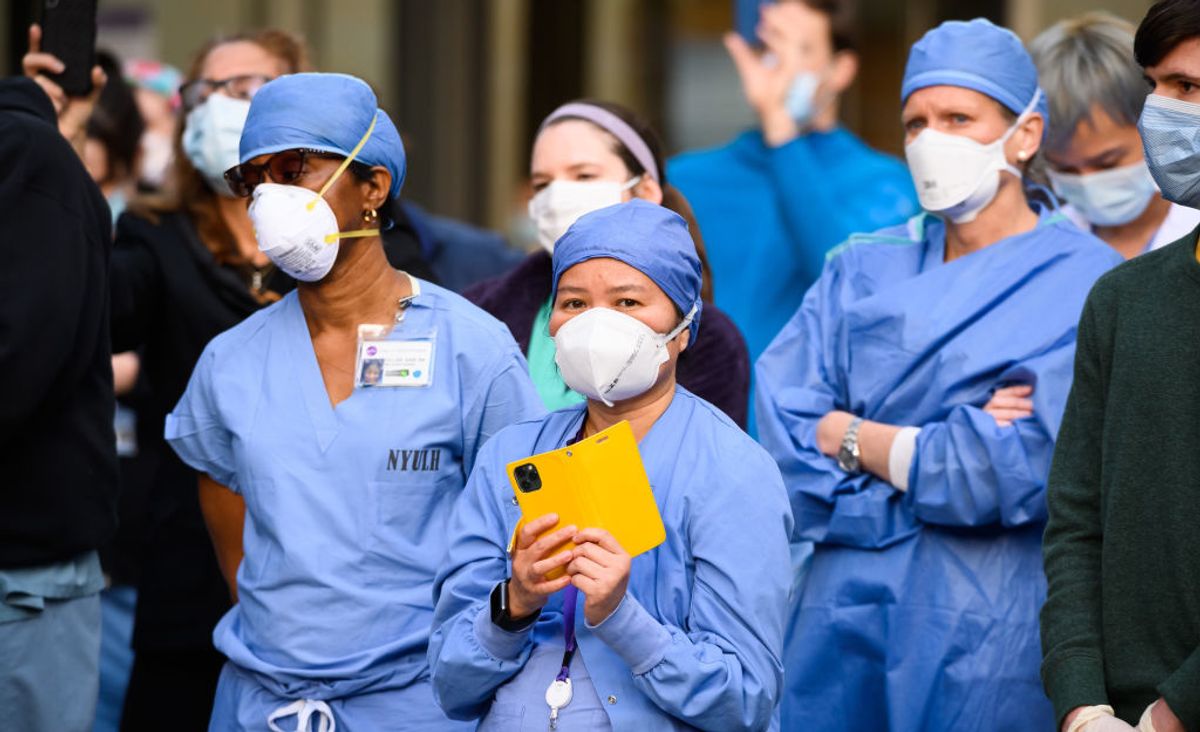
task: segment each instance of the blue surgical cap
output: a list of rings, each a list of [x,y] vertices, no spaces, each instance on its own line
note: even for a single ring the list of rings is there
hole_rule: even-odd
[[[945,85],[962,87],[982,93],[996,100],[1015,114],[1021,114],[1031,102],[1038,89],[1038,77],[1035,65],[1018,37],[1008,29],[997,26],[985,19],[978,18],[970,21],[948,21],[927,32],[911,49],[906,66],[901,93],[902,104],[913,92],[927,87]],[[1042,114],[1047,130],[1049,125],[1048,108],[1043,94],[1034,110]]]
[[[377,121],[371,135],[355,159],[367,165],[386,167],[391,174],[390,197],[397,198],[406,174],[406,154],[398,132],[386,113],[378,108],[375,94],[364,81],[350,75],[323,73],[300,73],[282,76],[266,84],[254,95],[240,141],[240,163],[255,157],[290,149],[305,148],[348,156],[366,133],[373,119]]]
[[[685,315],[695,306],[696,312],[690,325],[690,343],[694,344],[698,331],[702,306],[700,295],[702,278],[699,257],[685,220],[674,211],[635,197],[629,202],[609,206],[581,216],[555,244],[553,255],[553,275],[552,302],[556,297],[558,284],[563,272],[584,261],[599,258],[616,259],[640,271],[652,280]]]

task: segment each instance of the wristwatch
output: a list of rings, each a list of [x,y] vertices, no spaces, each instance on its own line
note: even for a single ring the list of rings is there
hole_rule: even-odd
[[[860,417],[854,417],[847,428],[837,455],[837,462],[840,468],[848,473],[855,473],[860,472],[861,466],[858,439],[859,428],[864,420]]]
[[[520,632],[532,626],[539,617],[540,611],[521,618],[513,618],[510,613],[508,597],[508,586],[509,580],[505,579],[496,585],[490,596],[491,614],[491,619],[494,624],[503,630],[510,632]]]

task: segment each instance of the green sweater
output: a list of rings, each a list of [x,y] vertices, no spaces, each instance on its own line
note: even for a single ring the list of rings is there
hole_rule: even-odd
[[[1200,263],[1196,261],[1197,230],[1184,239],[1121,265],[1100,279],[1089,295],[1079,326],[1074,380],[1059,436],[1048,486],[1049,521],[1043,546],[1049,595],[1041,616],[1043,655],[1042,678],[1060,721],[1074,707],[1110,703],[1120,718],[1135,725],[1145,707],[1162,695],[1189,731],[1200,731]]]

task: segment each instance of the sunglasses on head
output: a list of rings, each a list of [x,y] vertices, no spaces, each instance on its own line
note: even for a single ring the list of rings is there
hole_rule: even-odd
[[[269,181],[279,184],[288,185],[294,184],[305,172],[308,158],[313,157],[332,159],[341,159],[345,156],[334,153],[309,149],[299,148],[286,150],[273,154],[263,164],[245,163],[235,166],[224,173],[224,177],[234,194],[241,197],[248,197],[259,184]]]

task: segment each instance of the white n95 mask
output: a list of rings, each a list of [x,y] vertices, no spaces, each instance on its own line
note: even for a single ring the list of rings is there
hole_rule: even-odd
[[[666,345],[690,325],[696,311],[694,306],[682,322],[666,335],[660,334],[636,318],[608,308],[593,308],[572,318],[560,327],[554,338],[556,363],[567,386],[588,398],[600,401],[611,407],[616,402],[635,397],[648,391],[657,380],[661,365],[669,360]]]
[[[986,145],[964,136],[951,134],[927,128],[905,147],[906,157],[920,203],[925,210],[959,223],[971,222],[995,197],[999,189],[1000,171],[1008,171],[1020,179],[1022,172],[1007,162],[1004,147],[1024,119],[1034,108],[1041,95],[1040,88],[1023,112],[1001,137]]]
[[[1085,175],[1059,173],[1052,170],[1048,171],[1048,176],[1056,193],[1082,214],[1089,223],[1095,226],[1119,226],[1137,219],[1146,209],[1158,190],[1145,160],[1136,163]]]
[[[530,200],[528,208],[529,214],[536,227],[539,244],[551,254],[557,241],[577,219],[586,214],[622,202],[624,192],[634,187],[640,179],[638,175],[624,184],[608,181],[574,181],[556,180],[547,185]]]
[[[374,118],[366,133],[318,192],[299,186],[262,182],[255,187],[248,211],[260,249],[282,271],[300,282],[316,282],[328,275],[335,263],[340,249],[339,240],[346,238],[377,236],[380,232],[376,228],[341,232],[335,213],[323,196],[344,172],[368,140],[375,126]]]
[[[241,135],[250,109],[250,101],[236,99],[220,94],[212,94],[202,103],[188,113],[182,138],[182,146],[191,163],[201,173],[212,190],[222,196],[232,197],[233,194],[224,178],[224,171],[239,164],[239,147]]]

